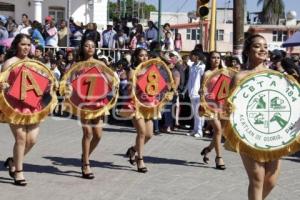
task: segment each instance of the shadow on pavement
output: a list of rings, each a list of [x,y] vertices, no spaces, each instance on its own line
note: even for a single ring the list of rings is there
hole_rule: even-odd
[[[42,173],[46,173],[60,175],[75,177],[81,177],[81,172],[79,171],[75,171],[69,170],[65,171],[61,170],[58,168],[53,166],[37,165],[32,164],[24,163],[24,173],[29,172]]]
[[[13,186],[14,183],[12,178],[0,177],[0,183],[8,184],[12,184]],[[8,173],[7,176],[9,176]]]
[[[110,134],[114,132],[118,132],[116,133],[120,132],[124,133],[122,132],[127,133],[136,133],[136,130],[131,128],[122,128],[124,127],[120,128],[122,127],[118,128],[105,128],[107,127],[103,128],[103,131],[110,132]]]
[[[300,164],[300,151],[297,152],[289,156],[281,158],[283,159],[281,160],[286,160],[295,162],[299,162]]]
[[[53,165],[64,166],[74,166],[79,168],[79,172],[81,169],[81,165],[82,167],[81,161],[80,159],[74,158],[56,157],[46,156],[48,157],[43,157],[43,158],[51,160]],[[101,162],[93,160],[90,160],[90,163],[92,168],[95,167],[112,169],[117,170],[130,170],[130,168],[128,166],[116,165],[111,162]]]
[[[196,162],[189,162],[185,160],[174,159],[166,158],[154,157],[148,156],[144,156],[144,160],[147,165],[147,163],[158,164],[163,164],[178,165],[194,167],[209,168],[216,169],[210,165],[204,163]],[[118,156],[127,157],[124,154],[113,154]]]

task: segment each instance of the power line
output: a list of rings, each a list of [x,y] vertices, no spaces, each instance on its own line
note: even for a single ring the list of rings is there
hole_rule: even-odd
[[[181,6],[180,5],[180,9],[179,7],[176,12],[182,11],[180,10],[185,6],[188,1],[189,0],[185,0]]]

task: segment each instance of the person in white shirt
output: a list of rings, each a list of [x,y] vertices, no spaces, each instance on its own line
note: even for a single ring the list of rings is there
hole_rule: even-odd
[[[16,32],[21,33],[31,36],[29,35],[31,35],[31,31],[32,27],[31,26],[30,21],[27,14],[23,13],[25,14],[22,14],[22,25],[21,23],[18,27],[18,31]]]
[[[104,32],[103,30],[102,36],[103,40],[102,43],[103,41],[102,47],[105,48],[115,48],[114,43],[114,38],[116,34],[116,31],[113,30],[113,27],[110,23],[109,25],[108,23],[107,28]]]
[[[202,129],[204,122],[199,115],[198,112],[199,107],[200,103],[200,97],[199,93],[201,82],[203,80],[201,80],[205,70],[205,64],[201,61],[204,56],[201,52],[197,50],[193,50],[190,55],[190,58],[193,63],[190,68],[188,81],[187,86],[188,91],[191,102],[192,110],[194,118],[194,127],[192,135],[195,137],[201,137],[203,136],[202,131]]]
[[[53,57],[50,61],[50,69],[54,75],[57,81],[60,81],[61,73],[58,68],[58,61],[54,58]]]

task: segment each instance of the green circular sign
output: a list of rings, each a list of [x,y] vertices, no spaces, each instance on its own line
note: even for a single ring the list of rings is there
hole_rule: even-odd
[[[235,89],[229,99],[235,108],[234,112],[230,115],[230,122],[234,131],[242,142],[251,147],[262,150],[273,150],[283,148],[292,143],[299,136],[299,127],[300,111],[300,89],[298,85],[285,78],[284,74],[276,73],[270,73],[269,71],[248,77],[242,81],[238,88]]]

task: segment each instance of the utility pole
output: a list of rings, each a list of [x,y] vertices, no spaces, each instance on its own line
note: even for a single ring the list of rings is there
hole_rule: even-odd
[[[117,10],[118,18],[121,18],[121,0],[117,0]]]
[[[215,34],[216,36],[216,0],[212,0],[211,3],[211,16],[210,29],[210,33],[209,38],[210,36],[209,43],[209,51],[215,51],[216,49]]]
[[[244,38],[244,0],[234,0],[233,3],[234,3],[233,14],[233,54],[239,57],[241,62],[242,60],[242,53]]]
[[[157,40],[160,44],[160,34],[161,20],[161,0],[158,0],[158,34],[157,38],[158,36]]]
[[[122,5],[122,18],[125,18],[126,17],[127,7],[127,1],[125,0],[122,1],[123,5],[122,3],[123,7]]]
[[[67,0],[67,18],[68,24],[70,22],[71,14],[71,0]],[[68,27],[67,42],[67,47],[71,46],[70,45],[70,38],[69,29]]]

